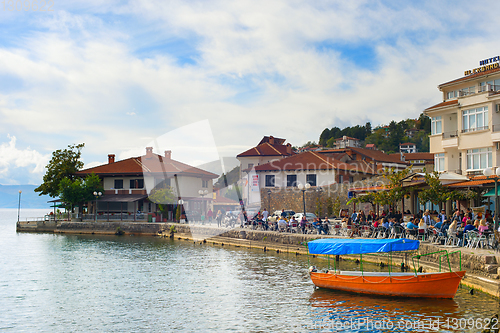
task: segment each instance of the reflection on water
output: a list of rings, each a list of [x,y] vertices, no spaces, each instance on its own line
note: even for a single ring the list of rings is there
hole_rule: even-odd
[[[439,330],[440,331],[467,331],[476,332],[482,329],[493,313],[498,312],[498,301],[490,297],[471,295],[468,288],[459,288],[455,299],[430,299],[418,298],[412,299],[367,295],[324,289],[318,289],[313,292],[309,300],[310,304],[313,308],[312,313],[315,321],[312,327],[319,330],[334,331],[385,331],[404,332],[409,330],[422,332]],[[496,309],[496,312],[488,312],[484,309]]]
[[[308,274],[308,264],[326,268],[326,260],[291,254],[278,254],[255,249],[201,245],[197,243],[149,237],[70,235],[15,233],[16,212],[6,219],[0,213],[0,245],[0,331],[105,332],[225,332],[315,332],[341,331],[348,332],[385,331],[368,325],[337,328],[330,325],[336,321],[347,323],[367,319],[390,322],[396,324],[402,320],[471,319],[486,318],[499,311],[497,300],[478,293],[470,295],[467,288],[460,289],[454,300],[400,299],[368,296],[328,290],[314,290]],[[358,265],[349,261],[340,261],[342,270],[356,269]],[[432,331],[428,328],[396,329],[392,331]],[[363,264],[366,270],[378,269],[377,265]]]

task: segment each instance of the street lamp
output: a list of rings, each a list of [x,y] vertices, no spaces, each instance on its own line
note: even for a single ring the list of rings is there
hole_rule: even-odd
[[[95,222],[97,222],[97,201],[100,196],[102,196],[102,192],[98,192],[94,191],[93,194],[95,197]]]
[[[498,198],[498,178],[500,175],[500,168],[497,167],[495,173],[495,177],[493,178],[495,185],[495,204],[494,225],[494,229],[497,230],[498,226],[498,217],[499,213]],[[494,173],[492,168],[487,168],[483,170],[483,174],[489,179]]]
[[[268,204],[269,208],[268,206],[269,209],[268,210],[270,215],[271,209],[271,204],[270,200],[271,190],[269,189],[267,190],[268,198]]]
[[[22,191],[20,189],[19,191],[19,195],[18,210],[18,218],[17,222],[19,223],[20,219],[20,211],[21,195]]]
[[[311,187],[309,183],[306,183],[304,187],[304,185],[300,183],[299,185],[298,183],[298,189],[302,191],[303,197],[303,203],[304,217],[306,214],[306,210],[305,195],[305,191],[306,191]]]
[[[183,209],[182,205],[184,204],[184,201],[181,199],[178,200],[178,205],[179,205],[178,209],[180,209],[179,220],[180,221],[177,221],[179,224],[182,217],[182,213]],[[174,221],[176,217],[177,216],[174,216]]]
[[[203,215],[204,211],[204,207],[203,200],[204,195],[208,194],[208,190],[201,190],[201,189],[197,192],[200,194],[200,198],[201,212]]]

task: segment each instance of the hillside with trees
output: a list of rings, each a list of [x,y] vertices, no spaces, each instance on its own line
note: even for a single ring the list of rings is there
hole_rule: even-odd
[[[395,153],[399,152],[399,144],[408,142],[415,143],[419,152],[429,152],[430,119],[422,113],[417,119],[408,119],[398,122],[392,121],[387,125],[377,127],[373,129],[369,121],[364,126],[358,125],[351,127],[347,127],[343,129],[336,127],[324,129],[319,138],[319,145],[326,147],[334,147],[335,140],[344,136],[356,138],[360,140],[363,148],[367,144],[375,144],[376,148],[387,153]],[[410,138],[408,130],[415,129],[413,134]]]

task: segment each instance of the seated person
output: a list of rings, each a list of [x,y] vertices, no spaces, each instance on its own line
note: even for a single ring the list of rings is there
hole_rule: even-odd
[[[319,219],[320,218],[315,218],[312,224],[315,229],[317,229],[318,233],[321,234],[322,232],[326,234],[325,230],[324,230],[322,225]]]
[[[464,233],[466,232],[475,230],[475,228],[472,224],[472,222],[469,218],[467,221],[467,224],[464,228]]]
[[[418,229],[420,230],[423,229],[425,233],[425,231],[426,231],[428,227],[427,224],[426,224],[424,219],[422,218],[419,223],[418,225]]]
[[[418,226],[414,224],[412,219],[410,219],[410,221],[406,223],[406,224],[405,228],[409,230],[414,230],[418,229]]]
[[[480,220],[480,223],[478,228],[477,228],[480,234],[483,234],[484,231],[488,230],[488,226],[487,226],[485,218],[484,218]]]
[[[284,217],[282,215],[278,221],[278,230],[286,230],[287,226],[287,223]]]
[[[434,225],[434,227],[435,229],[440,230],[441,230],[441,228],[443,224],[444,223],[440,221],[438,222]]]

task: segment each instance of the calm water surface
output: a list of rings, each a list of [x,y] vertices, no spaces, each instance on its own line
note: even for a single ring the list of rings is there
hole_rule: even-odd
[[[431,331],[439,325],[439,331],[463,331],[478,332],[483,319],[488,318],[499,311],[498,300],[478,293],[470,296],[468,288],[461,288],[454,300],[442,300],[396,299],[364,296],[327,290],[314,290],[307,273],[308,262],[305,256],[272,253],[246,249],[194,244],[186,241],[173,241],[149,237],[116,237],[15,233],[16,209],[0,209],[0,331],[11,332],[167,332],[171,331],[194,332],[302,332],[313,331],[322,332]],[[21,217],[42,216],[47,210],[22,210]],[[315,260],[309,264],[324,266],[324,262]],[[343,270],[355,264],[343,262]]]

